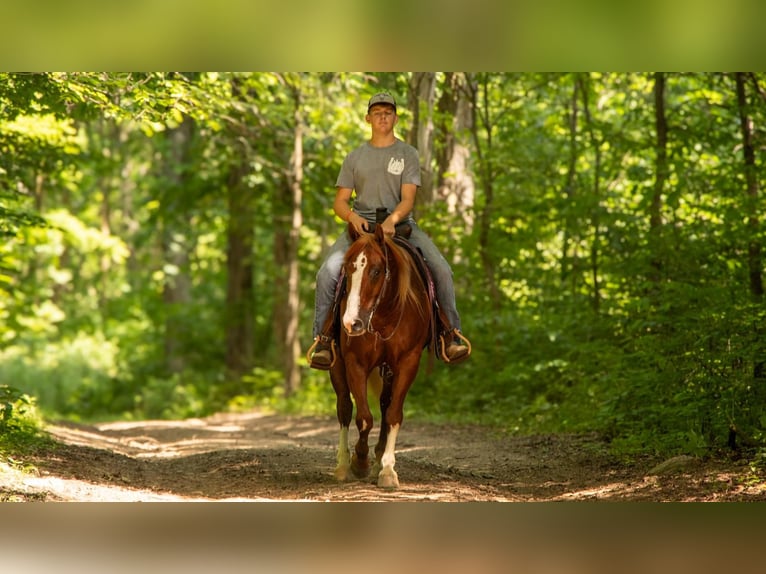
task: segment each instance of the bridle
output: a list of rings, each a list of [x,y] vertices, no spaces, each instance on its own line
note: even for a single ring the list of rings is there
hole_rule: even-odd
[[[385,266],[383,287],[381,289],[372,307],[366,328],[366,332],[376,335],[376,338],[379,338],[384,341],[388,340],[393,336],[400,324],[404,313],[404,309],[401,310],[398,322],[388,337],[384,337],[377,331],[373,328],[372,323],[375,313],[386,292],[390,282],[391,276],[388,253],[388,247],[383,240],[382,247],[384,256]]]

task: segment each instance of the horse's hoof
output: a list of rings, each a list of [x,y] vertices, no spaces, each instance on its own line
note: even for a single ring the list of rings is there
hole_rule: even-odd
[[[378,479],[377,483],[378,487],[382,488],[395,489],[399,488],[399,483],[397,474],[393,469],[388,471],[383,471],[378,475]]]
[[[358,478],[366,478],[370,473],[370,466],[368,462],[364,462],[366,463],[361,466],[356,456],[353,456],[351,463],[351,469],[354,475]]]
[[[367,467],[360,468],[356,467],[352,467],[352,471],[355,477],[362,479],[366,478],[370,475],[370,471],[369,466]]]
[[[334,471],[334,476],[337,480],[341,482],[345,482],[348,478],[349,466],[338,466]]]

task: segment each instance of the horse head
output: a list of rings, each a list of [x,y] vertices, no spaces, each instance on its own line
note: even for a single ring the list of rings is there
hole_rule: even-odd
[[[353,225],[349,225],[349,233],[353,241],[351,248],[347,252],[344,263],[347,283],[346,287],[347,293],[346,307],[342,317],[343,326],[348,336],[357,336],[371,330],[372,317],[383,295],[389,276],[389,264],[383,231],[380,225],[376,226],[375,233],[366,233],[360,234],[354,229]]]

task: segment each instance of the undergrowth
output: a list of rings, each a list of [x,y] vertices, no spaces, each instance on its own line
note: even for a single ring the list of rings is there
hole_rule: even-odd
[[[51,445],[54,441],[44,432],[42,419],[34,399],[15,388],[4,384],[0,384],[0,462],[21,470],[26,469],[25,464],[21,462],[21,458]]]

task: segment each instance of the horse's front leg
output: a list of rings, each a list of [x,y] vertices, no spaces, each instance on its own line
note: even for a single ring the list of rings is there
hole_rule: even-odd
[[[389,427],[385,443],[385,447],[380,460],[380,470],[378,473],[377,486],[384,488],[390,488],[394,489],[399,487],[398,475],[394,469],[395,461],[395,453],[396,441],[400,424],[388,425],[387,422],[382,424]]]
[[[340,481],[345,481],[348,477],[351,461],[349,448],[348,437],[350,423],[353,413],[353,405],[350,394],[345,375],[345,369],[339,361],[331,371],[331,379],[336,395],[336,409],[337,417],[340,427],[336,467],[334,471],[334,476]]]
[[[370,471],[368,437],[373,426],[373,418],[367,401],[367,372],[363,369],[356,369],[347,371],[349,387],[356,406],[356,423],[359,434],[359,438],[354,447],[354,453],[351,458],[350,467],[355,476],[362,478],[368,476]]]
[[[354,449],[354,453],[351,459],[351,471],[359,478],[363,478],[368,477],[370,470],[368,438],[373,425],[373,418],[365,397],[361,402],[358,397],[356,401],[357,407],[357,413],[356,422],[359,433],[359,437]]]
[[[393,377],[391,388],[390,403],[387,408],[385,418],[380,425],[388,427],[385,444],[380,461],[381,470],[378,474],[378,486],[385,488],[399,488],[398,476],[394,468],[395,464],[395,453],[397,436],[403,419],[403,406],[406,395],[417,373],[420,357],[419,349],[418,352],[409,354],[398,361],[397,370]]]
[[[347,480],[351,462],[348,440],[349,426],[342,424],[340,428],[336,467],[334,471],[334,475],[337,480],[342,481]]]
[[[372,473],[376,480],[381,468],[381,459],[385,449],[387,440],[389,427],[386,421],[386,413],[391,401],[391,394],[393,374],[389,366],[385,365],[382,368],[382,386],[379,401],[381,416],[381,421],[379,439],[375,447],[376,461],[372,469]]]

